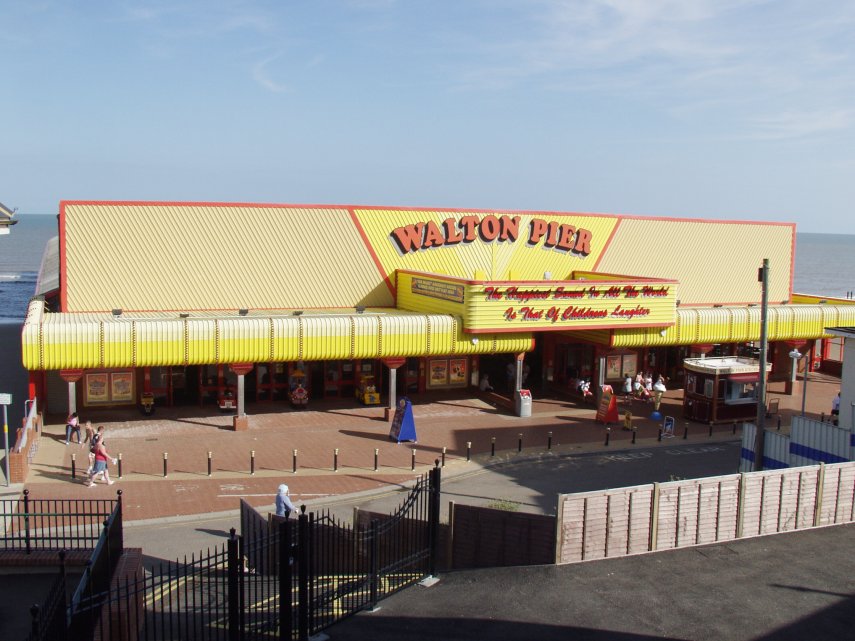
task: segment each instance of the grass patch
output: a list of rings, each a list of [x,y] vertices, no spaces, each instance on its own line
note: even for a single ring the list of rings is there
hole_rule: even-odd
[[[502,499],[500,500],[493,501],[487,505],[488,508],[498,510],[506,511],[511,512],[518,512],[521,505],[517,502],[509,500]]]

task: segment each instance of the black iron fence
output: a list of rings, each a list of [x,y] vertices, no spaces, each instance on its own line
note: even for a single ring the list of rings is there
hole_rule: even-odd
[[[44,603],[42,615],[52,610],[68,616],[65,628],[43,616],[33,623],[41,632],[30,640],[53,639],[72,641],[97,638],[102,641],[159,640],[209,641],[305,640],[343,618],[374,605],[384,597],[435,572],[436,536],[439,515],[440,467],[418,479],[401,507],[391,514],[364,524],[343,524],[326,512],[306,513],[304,505],[296,520],[262,516],[246,503],[241,503],[241,536],[233,529],[227,544],[173,563],[166,563],[148,573],[104,580],[92,560],[88,577],[83,580],[67,608]],[[107,536],[101,553],[112,563],[115,551]]]
[[[93,549],[101,537],[103,524],[116,510],[121,497],[121,491],[117,492],[119,499],[80,499],[62,500],[29,498],[29,490],[25,489],[21,499],[0,501],[0,516],[3,524],[0,551],[18,550],[31,554],[34,550]]]

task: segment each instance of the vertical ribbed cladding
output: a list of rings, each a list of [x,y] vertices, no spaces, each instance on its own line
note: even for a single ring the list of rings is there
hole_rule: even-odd
[[[431,356],[431,340],[432,336],[431,331],[431,316],[425,316],[426,329],[425,338],[425,356]]]
[[[182,338],[183,348],[183,357],[184,361],[183,364],[185,367],[189,364],[189,323],[187,317],[182,320],[183,340]]]

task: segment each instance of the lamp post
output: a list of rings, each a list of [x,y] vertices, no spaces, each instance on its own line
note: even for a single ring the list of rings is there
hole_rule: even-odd
[[[805,371],[803,377],[803,388],[801,412],[801,416],[805,417],[806,396],[808,368],[807,361],[806,362]],[[793,379],[795,382],[798,361],[806,355],[801,354],[797,349],[793,349],[788,355],[793,359]]]

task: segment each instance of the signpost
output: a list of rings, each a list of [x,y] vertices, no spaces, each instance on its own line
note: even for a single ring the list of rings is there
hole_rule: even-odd
[[[3,430],[4,440],[5,462],[5,471],[6,487],[10,486],[10,461],[9,452],[8,429],[8,423],[7,406],[12,403],[12,395],[7,393],[0,393],[0,404],[3,408]]]

